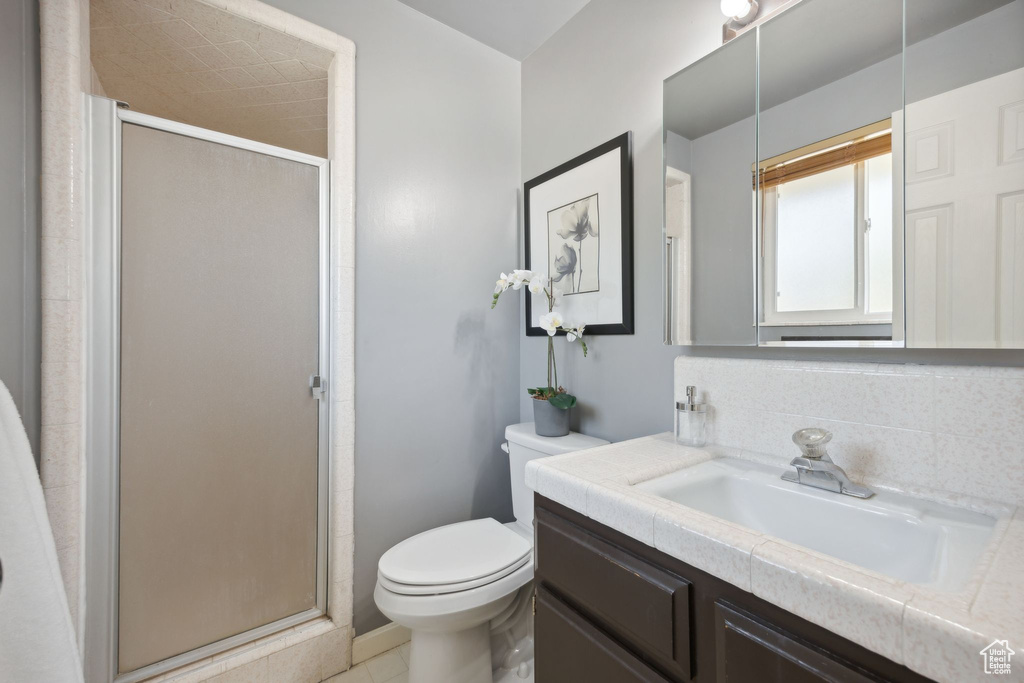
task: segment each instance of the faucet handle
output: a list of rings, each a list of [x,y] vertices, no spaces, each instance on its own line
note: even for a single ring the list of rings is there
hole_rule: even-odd
[[[794,433],[792,437],[793,442],[799,447],[806,458],[815,459],[819,459],[827,455],[826,444],[832,439],[832,433],[822,428],[805,428]]]

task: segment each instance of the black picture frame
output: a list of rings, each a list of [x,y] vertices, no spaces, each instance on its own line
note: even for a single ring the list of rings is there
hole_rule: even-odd
[[[621,235],[622,311],[621,323],[587,324],[585,334],[590,335],[625,335],[634,334],[633,263],[633,189],[632,166],[632,132],[628,131],[524,183],[525,269],[531,269],[531,192],[534,188],[617,149],[620,151]],[[527,295],[525,309],[526,333],[527,337],[547,336],[547,332],[540,327],[532,325],[532,297]]]

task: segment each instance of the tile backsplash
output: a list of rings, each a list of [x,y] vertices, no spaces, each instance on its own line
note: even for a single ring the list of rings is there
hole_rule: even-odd
[[[1024,368],[932,366],[705,358],[682,356],[675,361],[675,400],[684,400],[686,385],[697,385],[699,398],[709,404],[708,442],[787,462],[800,452],[791,440],[792,433],[803,427],[820,426],[834,433],[828,451],[854,480],[924,488],[1024,505]]]

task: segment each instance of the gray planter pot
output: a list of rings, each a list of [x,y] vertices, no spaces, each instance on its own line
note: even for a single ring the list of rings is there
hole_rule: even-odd
[[[570,431],[569,425],[570,409],[561,409],[551,405],[547,400],[541,400],[533,399],[535,423],[535,430],[538,435],[550,437],[567,436]]]

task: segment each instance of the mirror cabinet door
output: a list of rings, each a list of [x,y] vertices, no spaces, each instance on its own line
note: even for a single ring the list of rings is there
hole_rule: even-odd
[[[750,173],[756,153],[756,34],[749,31],[664,82],[664,199],[665,203],[664,252],[666,343],[709,346],[718,345],[755,345],[752,223],[755,198]]]
[[[801,0],[664,82],[666,343],[709,345],[1024,348],[1024,39],[1024,0]]]
[[[891,0],[806,0],[760,26],[759,65],[757,264],[758,339],[761,345],[834,343],[889,346],[902,340],[902,325],[895,302],[901,292],[892,284],[901,274],[898,266],[901,183],[894,171],[892,122],[902,108],[902,4]]]
[[[908,348],[1024,348],[1024,0],[907,0],[905,141],[906,157],[906,336]]]

